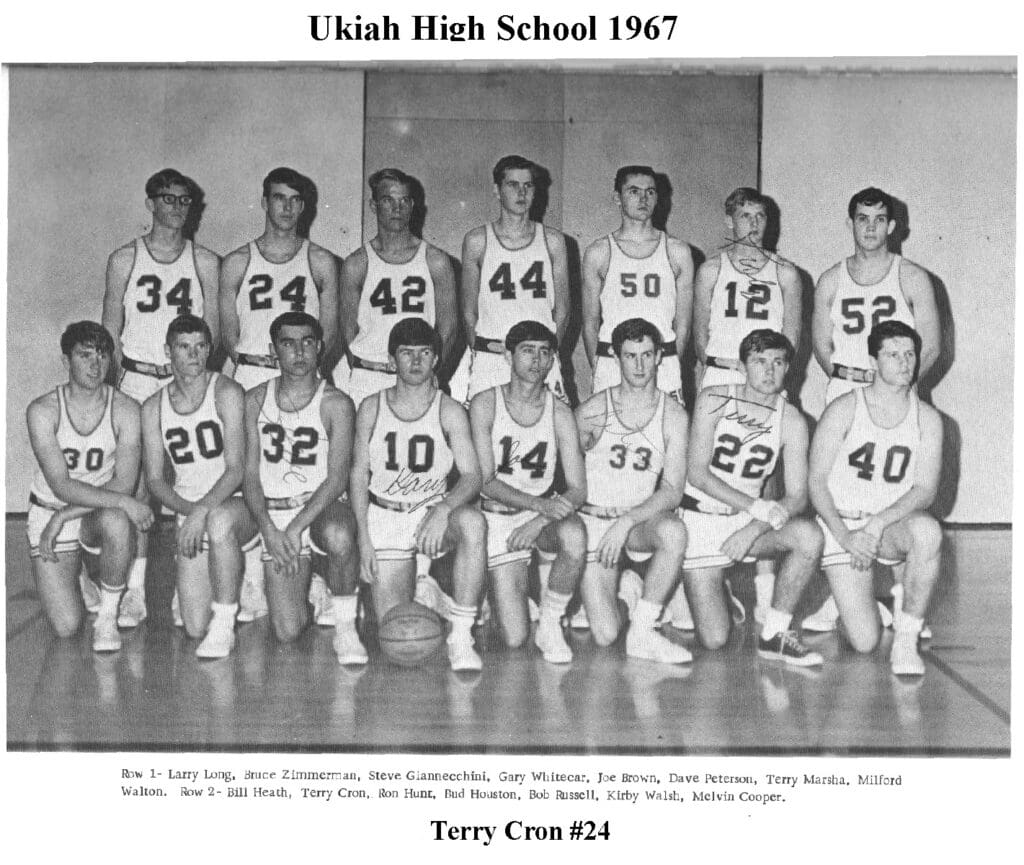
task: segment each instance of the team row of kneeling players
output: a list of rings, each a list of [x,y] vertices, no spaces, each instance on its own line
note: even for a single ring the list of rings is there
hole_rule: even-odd
[[[438,337],[426,320],[404,319],[391,330],[387,348],[396,370],[395,384],[363,400],[359,406],[320,376],[321,323],[303,311],[276,317],[269,333],[281,374],[249,390],[207,367],[212,339],[203,319],[187,314],[172,321],[165,340],[173,379],[141,406],[105,383],[114,347],[109,333],[92,321],[70,325],[61,340],[69,382],[33,401],[27,416],[39,468],[33,484],[27,529],[37,582],[49,618],[61,636],[77,632],[84,614],[77,578],[83,549],[98,555],[99,594],[93,649],[114,652],[120,647],[117,612],[138,529],[150,528],[153,511],[133,497],[142,453],[149,492],[178,518],[176,614],[204,658],[225,657],[233,648],[245,552],[262,541],[266,607],[277,639],[294,640],[308,624],[312,554],[324,555],[326,587],[312,613],[321,624],[334,621],[334,648],[341,664],[365,664],[368,656],[355,626],[358,578],[369,584],[377,617],[415,597],[449,619],[448,655],[455,670],[481,669],[472,634],[486,592],[501,634],[510,647],[525,644],[532,628],[527,566],[537,550],[541,590],[534,642],[548,662],[569,663],[573,654],[563,632],[566,610],[577,595],[597,645],[610,645],[626,627],[626,654],[660,663],[687,663],[693,658],[664,625],[694,628],[708,650],[726,643],[732,620],[725,570],[733,563],[774,556],[781,561],[771,600],[758,609],[758,655],[798,665],[822,664],[791,627],[794,608],[819,565],[823,565],[851,645],[871,652],[881,632],[871,578],[873,562],[900,563],[891,664],[897,674],[924,674],[916,643],[937,573],[941,530],[925,510],[935,498],[942,430],[936,411],[918,400],[914,387],[921,338],[902,321],[886,321],[873,328],[868,344],[875,380],[829,404],[810,445],[806,420],[782,393],[793,349],[785,335],[768,329],[748,333],[738,348],[746,383],[705,388],[693,406],[693,416],[656,386],[663,341],[656,327],[643,319],[624,320],[611,336],[622,379],[572,411],[544,385],[557,353],[555,333],[535,320],[516,323],[504,339],[511,380],[475,396],[467,410],[437,388]],[[451,594],[447,594],[416,560],[453,555]],[[762,487],[781,458],[785,494],[778,502],[762,498]],[[818,517],[807,518],[808,490]],[[640,564],[622,570],[623,557]]]

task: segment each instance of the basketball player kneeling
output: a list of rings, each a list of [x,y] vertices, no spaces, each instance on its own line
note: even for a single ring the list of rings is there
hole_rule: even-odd
[[[246,392],[245,422],[247,439],[244,496],[262,535],[266,592],[272,628],[278,641],[295,641],[310,621],[308,598],[311,576],[311,557],[314,550],[327,557],[327,574],[335,631],[333,645],[340,664],[365,664],[368,656],[357,634],[355,520],[344,495],[353,451],[354,406],[350,398],[318,375],[323,349],[323,331],[319,321],[308,313],[293,310],[278,316],[270,326],[271,345],[279,363],[280,375]]]
[[[81,549],[97,556],[101,590],[93,633],[94,651],[117,651],[121,645],[116,619],[128,569],[133,558],[133,529],[147,530],[154,519],[149,506],[131,497],[138,477],[141,442],[138,403],[104,383],[115,348],[110,333],[96,322],[84,321],[69,325],[60,340],[68,382],[32,401],[26,413],[31,446],[39,466],[32,483],[27,528],[33,574],[45,614],[60,637],[69,637],[78,631],[83,617],[83,592],[95,597],[96,587],[88,577],[80,578],[82,594],[76,582],[81,565]]]
[[[616,597],[624,600],[631,619],[625,647],[628,656],[668,663],[685,663],[692,660],[691,652],[655,631],[656,622],[678,579],[686,545],[686,529],[673,512],[681,500],[686,471],[687,419],[684,408],[657,388],[657,370],[662,357],[662,336],[655,326],[643,319],[626,319],[611,332],[612,347],[621,375],[620,383],[596,394],[575,411],[585,457],[587,502],[580,510],[588,533],[587,563],[580,591],[595,641],[600,645],[609,645],[617,638],[623,624]],[[619,559],[624,549],[633,560],[651,559],[643,584],[635,572],[623,571],[620,586]]]
[[[941,528],[926,510],[935,500],[941,460],[942,428],[939,413],[919,400],[914,388],[921,352],[921,337],[912,327],[895,319],[874,326],[867,341],[874,380],[867,386],[840,396],[826,407],[813,438],[810,468],[810,494],[825,531],[823,565],[849,640],[858,652],[871,652],[880,640],[880,623],[872,589],[872,565],[875,560],[885,563],[906,562],[901,606],[894,611],[894,636],[890,658],[894,674],[922,675],[926,668],[916,649],[922,622],[940,567]]]
[[[176,587],[181,618],[189,637],[203,638],[195,653],[201,658],[225,658],[235,645],[234,625],[243,566],[243,550],[256,544],[256,526],[239,493],[243,477],[245,458],[243,421],[244,399],[242,387],[221,374],[205,369],[212,346],[211,330],[202,318],[188,314],[174,318],[166,330],[165,351],[173,378],[170,383],[145,400],[142,411],[147,481],[151,495],[177,516]],[[165,460],[169,460],[174,476],[173,486],[165,478]]]
[[[586,529],[575,511],[586,499],[586,479],[578,432],[572,411],[544,384],[557,358],[556,335],[545,325],[533,320],[513,324],[505,339],[505,360],[512,372],[510,381],[477,394],[470,405],[471,427],[485,481],[481,505],[488,527],[488,569],[498,622],[507,645],[520,647],[529,635],[528,568],[534,547],[554,561],[542,582],[540,616],[535,641],[547,662],[567,664],[573,658],[559,622],[580,580],[586,558]],[[553,492],[557,466],[561,466],[567,489],[562,493]]]
[[[473,647],[472,629],[483,584],[486,555],[486,526],[482,513],[470,505],[481,489],[481,475],[465,408],[436,388],[434,371],[440,354],[440,341],[435,330],[424,319],[408,318],[395,325],[388,336],[388,351],[396,370],[395,384],[363,399],[356,418],[356,439],[350,491],[359,534],[360,574],[371,585],[378,622],[395,606],[413,599],[416,588],[416,552],[435,558],[454,551],[453,601],[444,606],[453,628],[446,642],[452,670],[480,670],[483,663]],[[449,490],[448,478],[453,466],[459,471],[458,482]]]
[[[799,516],[807,504],[808,425],[799,410],[787,402],[782,393],[785,376],[793,356],[793,346],[783,334],[768,328],[751,331],[739,344],[739,358],[745,369],[744,385],[716,385],[701,391],[696,402],[690,440],[688,480],[683,512],[690,540],[684,563],[684,586],[700,637],[707,648],[720,648],[729,637],[730,617],[724,589],[723,570],[734,563],[766,556],[782,555],[782,563],[758,641],[758,655],[799,666],[821,665],[822,656],[807,649],[789,626],[799,597],[815,572],[821,554],[822,533],[813,521]],[[780,501],[762,499],[763,488],[781,456],[783,460],[785,495]]]

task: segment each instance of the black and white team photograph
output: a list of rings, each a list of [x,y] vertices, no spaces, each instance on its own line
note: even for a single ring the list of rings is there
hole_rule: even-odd
[[[1005,757],[1009,756],[1017,87],[1013,58],[980,65],[877,64],[872,71],[776,64],[519,65],[9,66],[6,517],[7,750],[174,751]]]

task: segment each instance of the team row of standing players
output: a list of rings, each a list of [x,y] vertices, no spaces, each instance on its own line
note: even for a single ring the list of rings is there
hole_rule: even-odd
[[[584,327],[585,337],[588,349],[596,348],[587,352],[599,359],[595,368],[595,390],[607,379],[611,385],[621,373],[623,380],[616,388],[594,398],[600,403],[604,399],[603,409],[600,413],[601,422],[587,430],[588,422],[599,415],[593,408],[594,400],[580,408],[583,444],[588,445],[586,480],[582,489],[605,490],[605,492],[585,496],[586,501],[574,502],[568,497],[572,485],[563,495],[547,500],[533,494],[535,508],[523,507],[519,501],[521,519],[530,518],[527,522],[534,529],[524,537],[520,526],[514,526],[504,532],[491,533],[505,542],[502,550],[495,551],[493,540],[490,545],[499,558],[514,551],[521,553],[539,540],[541,525],[536,520],[553,520],[559,526],[576,524],[564,521],[578,519],[572,513],[577,507],[583,507],[583,519],[611,521],[612,530],[597,532],[602,538],[592,538],[592,553],[606,572],[602,579],[584,581],[584,591],[582,592],[587,613],[590,613],[595,636],[602,643],[615,638],[621,624],[614,603],[616,587],[630,603],[627,605],[634,616],[639,617],[627,638],[627,652],[641,656],[668,661],[687,660],[687,650],[663,638],[652,628],[668,595],[672,592],[685,547],[685,539],[672,534],[676,530],[669,526],[676,525],[665,511],[671,511],[677,502],[668,502],[674,493],[679,493],[685,472],[677,477],[677,466],[666,474],[666,468],[660,462],[673,450],[653,445],[631,447],[630,441],[639,430],[650,430],[656,439],[658,435],[671,437],[667,429],[687,429],[684,416],[681,423],[680,418],[669,418],[668,415],[683,410],[662,398],[652,405],[641,405],[639,412],[629,411],[627,392],[629,391],[625,369],[635,358],[650,381],[655,381],[655,370],[661,365],[657,374],[661,385],[673,393],[679,393],[679,358],[687,327],[680,327],[680,321],[687,321],[690,303],[680,299],[681,295],[689,295],[690,270],[686,269],[689,260],[688,248],[667,238],[660,232],[654,232],[653,252],[651,249],[645,259],[631,256],[626,250],[629,248],[629,243],[639,227],[651,230],[650,217],[655,203],[655,179],[651,171],[635,165],[622,170],[616,178],[616,193],[623,213],[623,224],[607,241],[593,244],[584,257],[585,280],[590,281],[595,272],[599,277],[602,289],[597,293],[601,325],[597,328]],[[788,514],[798,514],[806,503],[806,485],[800,480],[799,473],[790,478],[790,465],[804,463],[803,476],[806,477],[806,429],[804,429],[804,452],[802,458],[785,459],[787,496],[775,511],[765,509],[770,507],[760,498],[760,486],[774,467],[775,459],[784,448],[781,432],[784,427],[799,427],[803,422],[773,423],[773,419],[779,418],[778,409],[783,405],[777,397],[782,388],[782,377],[772,374],[778,388],[770,390],[767,404],[755,395],[760,392],[750,379],[751,363],[762,366],[769,362],[787,367],[792,357],[792,346],[788,340],[785,340],[779,333],[769,336],[769,342],[776,340],[776,344],[764,343],[766,333],[770,332],[770,327],[758,337],[761,339],[752,362],[750,358],[737,356],[741,353],[728,348],[722,342],[715,343],[717,326],[710,327],[710,338],[704,342],[704,352],[700,351],[701,337],[697,336],[698,354],[707,368],[703,382],[706,384],[710,376],[718,372],[737,378],[742,394],[736,390],[711,391],[701,396],[705,404],[712,399],[710,412],[702,412],[700,401],[695,409],[695,428],[697,431],[701,425],[702,414],[707,413],[715,422],[740,426],[732,432],[716,431],[712,438],[718,445],[712,449],[711,466],[720,470],[728,464],[730,472],[741,466],[738,478],[726,479],[726,487],[730,480],[739,480],[739,488],[749,487],[746,506],[728,505],[729,494],[722,494],[707,501],[718,501],[709,507],[702,507],[699,498],[694,509],[695,514],[703,514],[705,517],[743,517],[742,525],[737,524],[736,530],[721,534],[721,526],[726,525],[722,519],[712,520],[711,524],[718,524],[719,534],[701,530],[697,535],[704,542],[713,536],[721,540],[710,545],[711,558],[703,563],[700,557],[695,557],[687,553],[691,565],[697,561],[699,570],[709,569],[715,556],[722,560],[717,568],[731,560],[743,557],[756,546],[755,552],[765,555],[786,552],[778,586],[773,593],[777,601],[773,608],[766,608],[762,651],[795,663],[816,663],[820,658],[809,652],[787,630],[789,621],[785,608],[789,608],[789,615],[805,581],[816,566],[816,557],[810,548],[816,543],[814,526],[795,518],[791,521]],[[500,324],[500,314],[486,313],[485,310],[497,303],[500,312],[503,293],[510,293],[515,300],[518,287],[545,301],[526,308],[515,304],[516,308],[538,317],[535,326],[545,333],[535,332],[532,335],[537,338],[524,340],[535,355],[543,348],[548,352],[550,370],[557,376],[553,352],[554,335],[549,331],[558,329],[557,319],[558,301],[548,292],[545,274],[559,271],[554,250],[562,242],[559,236],[554,244],[546,238],[555,234],[526,220],[534,239],[525,248],[535,245],[538,233],[544,240],[549,256],[529,262],[517,261],[502,240],[495,239],[505,232],[498,231],[516,206],[525,206],[521,216],[527,215],[532,198],[533,171],[529,168],[503,168],[501,163],[495,168],[496,192],[501,203],[501,218],[497,222],[469,234],[463,253],[467,265],[465,282],[472,289],[476,288],[480,313],[475,322],[470,314],[465,319],[470,332],[494,333],[493,330],[474,331],[471,325],[489,321],[488,328],[504,326],[510,318]],[[425,243],[414,239],[412,260],[405,265],[389,264],[381,258],[366,264],[376,254],[373,243],[383,244],[384,223],[402,224],[408,233],[411,198],[407,182],[399,178],[382,178],[380,173],[370,180],[381,231],[375,241],[364,247],[360,280],[368,288],[374,285],[373,291],[360,292],[360,310],[355,338],[347,340],[347,380],[344,374],[337,375],[336,380],[347,381],[352,385],[348,390],[354,397],[360,396],[357,382],[360,373],[374,374],[368,391],[376,392],[378,383],[385,388],[389,383],[395,383],[384,405],[391,405],[392,393],[396,399],[402,392],[403,376],[395,372],[402,367],[395,350],[403,347],[393,345],[389,351],[384,341],[384,361],[376,361],[381,368],[370,368],[367,362],[376,362],[365,355],[373,353],[364,348],[357,351],[357,346],[379,345],[383,334],[386,340],[386,334],[380,322],[374,324],[374,313],[386,326],[390,334],[391,322],[409,315],[427,314],[440,306],[432,305],[424,276],[403,271],[424,252]],[[788,266],[774,259],[760,247],[766,214],[765,201],[752,190],[738,190],[726,204],[736,241],[716,263],[719,272],[710,282],[713,286],[707,308],[712,311],[710,321],[714,322],[716,309],[725,322],[722,326],[735,334],[754,327],[764,330],[764,325],[777,324],[784,328],[793,326],[792,317],[798,326],[800,315],[790,316],[792,304],[772,302],[779,294],[784,298],[793,293],[795,283],[795,272]],[[494,450],[491,460],[497,473],[487,482],[490,487],[500,477],[503,462],[513,467],[524,467],[544,481],[544,472],[537,474],[539,464],[546,463],[537,448],[543,443],[535,442],[532,448],[517,450],[521,439],[535,424],[522,425],[516,418],[516,381],[515,364],[512,364],[511,383],[508,383],[510,378],[509,361],[512,360],[520,346],[513,341],[511,352],[505,339],[474,338],[470,339],[475,351],[469,357],[468,381],[478,383],[474,391],[484,391],[484,402],[490,399],[491,425],[515,427],[515,435],[507,434],[498,438],[496,441],[504,440],[503,451]],[[885,250],[884,239],[892,229],[891,203],[885,200],[865,205],[863,202],[851,203],[857,253],[842,270],[849,276],[849,282],[858,284],[853,280],[855,258],[866,250],[863,247],[875,243],[875,251],[878,251],[877,241],[881,241],[881,250],[890,259],[887,274],[896,271],[895,282],[890,282],[890,276],[883,274],[883,292],[871,294],[872,285],[863,288],[859,304],[847,292],[836,305],[839,308],[840,315],[845,319],[843,330],[849,336],[871,326],[865,322],[865,311],[871,311],[870,324],[883,321],[893,312],[913,314],[915,307],[920,308],[919,292],[902,292],[902,270],[907,263],[896,260]],[[438,553],[444,539],[458,547],[457,540],[472,534],[466,521],[472,521],[469,517],[460,516],[439,534],[438,519],[425,519],[422,513],[416,513],[420,508],[400,508],[402,504],[408,505],[410,492],[423,491],[421,474],[428,461],[426,452],[420,452],[421,447],[436,451],[433,444],[428,447],[426,441],[435,438],[425,433],[413,434],[426,437],[415,442],[410,438],[406,464],[401,466],[399,474],[383,486],[384,491],[394,491],[396,482],[401,489],[402,496],[390,501],[392,507],[388,507],[388,497],[380,495],[378,489],[377,501],[371,501],[369,505],[392,513],[381,513],[386,537],[401,537],[401,532],[394,533],[394,527],[398,522],[413,520],[417,530],[412,533],[416,547],[429,553]],[[568,650],[557,623],[568,599],[564,591],[568,577],[566,561],[561,568],[557,557],[541,603],[541,626],[538,628],[537,643],[546,648],[545,654],[564,659]],[[253,314],[263,312],[263,302],[274,297],[273,289],[276,281],[281,293],[278,295],[289,304],[299,303],[305,281],[292,276],[282,287],[280,274],[251,274],[244,284],[250,287],[248,291],[237,291],[236,320],[242,322],[238,332],[244,337],[247,331],[245,305],[252,307]],[[660,487],[650,490],[653,503],[638,503],[639,512],[627,517],[630,507],[623,511],[622,476],[613,472],[606,480],[601,480],[603,471],[607,475],[610,468],[595,468],[594,480],[591,480],[591,463],[595,445],[602,441],[612,448],[607,459],[595,457],[595,466],[603,466],[605,461],[612,470],[627,467],[627,459],[639,476],[657,483],[659,475],[662,477]],[[141,366],[149,362],[138,360],[129,353],[131,342],[123,334],[130,331],[129,323],[136,315],[125,291],[122,291],[122,306],[124,312],[122,333],[122,365],[125,367],[125,380],[130,374],[158,380],[165,373],[170,372],[178,383],[178,376],[173,370],[174,345],[169,335],[167,341],[167,357],[172,359],[171,365],[153,364],[154,370]],[[889,528],[879,522],[884,518],[876,518],[868,529],[860,532],[839,532],[856,536],[857,543],[841,544],[863,570],[880,548],[898,542],[883,536]],[[669,321],[667,333],[674,338],[665,339],[662,331],[648,323],[646,333],[635,333],[625,342],[629,348],[624,361],[622,333],[617,346],[613,337],[615,319],[608,317],[645,311],[655,321]],[[279,189],[282,185],[268,177],[268,186],[265,186],[264,202],[268,212],[267,232],[261,240],[266,241],[275,224],[275,203],[281,207],[281,212],[296,215],[301,210],[301,180],[295,196],[288,196],[289,189]],[[697,618],[703,640],[708,646],[721,642],[728,632],[728,618],[723,619],[724,603],[696,604]],[[463,576],[461,584],[466,590],[460,592],[459,574],[467,570],[459,566],[459,554],[456,554],[456,601],[446,605],[452,621],[468,621],[470,625],[475,614],[475,601],[469,603],[473,590],[479,596],[480,584]],[[152,190],[151,198],[147,199],[154,211],[154,230],[157,228],[156,211],[164,204],[172,215],[187,212],[188,182],[181,184],[181,189],[174,189],[175,185],[161,181],[163,187]],[[525,578],[495,580],[497,610],[506,636],[514,643],[526,638],[522,636],[523,617],[505,615],[511,609],[519,609],[519,603],[502,602],[499,586],[519,586]],[[646,586],[629,570],[622,579],[622,584],[615,566],[628,534],[630,550],[655,553],[647,574]],[[233,355],[238,362],[238,375],[242,376],[246,366],[262,371],[262,378],[278,374],[271,366],[275,357],[280,358],[279,346],[267,346],[263,355],[255,355],[255,353],[243,352],[238,347],[248,347],[241,339],[236,343]],[[159,283],[165,282],[165,285],[175,281],[161,280],[159,275],[153,275],[150,279],[143,279],[147,274],[142,274],[136,281],[129,278],[126,283],[129,287],[146,288],[148,298],[135,302],[135,310],[154,312],[159,305]],[[856,356],[860,364],[835,364],[833,370],[840,382],[864,384],[877,366],[877,362],[860,360],[862,353]],[[907,445],[893,445],[886,452],[899,465],[890,466],[887,460],[883,474],[888,478],[898,475],[900,481],[914,480],[916,463],[902,455]],[[279,457],[290,443],[292,456],[308,457],[310,448],[306,439],[294,438],[295,425],[278,424],[284,431],[276,445]],[[467,624],[464,635],[466,639],[453,641],[452,663],[472,665],[480,661],[473,652]],[[722,601],[721,582],[702,580],[692,585],[687,581],[687,589],[692,597],[708,596],[713,601]],[[548,537],[540,544],[558,552],[559,550],[572,560],[573,539],[560,537],[562,533],[576,531],[568,527],[555,532],[556,538]],[[369,547],[363,541],[363,521],[358,518],[360,512],[356,495],[353,495],[361,543],[357,546],[363,552],[363,570],[376,583],[374,568],[369,567],[366,558],[368,548],[370,559],[375,561],[373,549],[376,548],[376,543]],[[382,477],[394,466],[400,464],[396,460],[400,429],[391,431],[395,437],[386,446],[389,448],[383,470],[374,471],[373,476]],[[855,467],[863,480],[865,475],[870,479],[874,467],[866,450],[849,457],[850,465]],[[923,350],[911,340],[909,334],[891,335],[892,340],[910,341],[911,378],[916,372],[913,360],[920,356],[922,360],[929,358],[926,346]],[[432,400],[434,400],[434,370],[438,357],[443,353],[443,344],[430,346],[434,359],[428,365],[421,360],[419,369],[427,368]],[[399,599],[407,592],[378,589],[378,614],[392,605],[388,599]],[[514,260],[500,263],[492,270],[486,256],[487,247],[499,247]],[[913,426],[916,435],[920,432],[918,422],[922,410],[912,397],[912,407],[908,401],[904,419],[897,426],[907,427],[906,418],[913,416]],[[165,428],[163,444],[173,463],[183,453],[181,440],[169,439]],[[861,212],[881,209],[881,219],[873,219],[874,225],[858,229]],[[868,624],[850,636],[859,647],[867,646],[872,628]],[[656,528],[646,527],[637,534],[637,522],[647,522],[645,506],[658,516]],[[175,391],[178,391],[179,402],[182,399],[182,387],[170,387],[160,399],[169,401],[168,408],[171,413],[175,403]],[[277,546],[264,530],[264,543],[275,560],[287,573],[286,561],[274,556]],[[915,648],[912,663],[905,652],[898,665],[896,660],[896,653],[894,653],[894,665],[907,668],[921,665]],[[872,414],[859,400],[848,421],[855,424],[865,411],[870,422]],[[194,519],[190,530],[182,533],[190,543],[197,544],[202,534],[202,526],[199,526],[197,535]],[[343,639],[338,645],[340,658],[347,653],[350,657],[360,653],[349,641],[347,650]],[[669,565],[666,561],[659,561],[659,541],[664,553],[678,556],[679,561]],[[296,476],[302,476],[293,466],[282,474],[282,484],[286,487],[289,475],[294,483]],[[232,323],[229,315],[224,315],[226,342],[231,346]],[[516,509],[516,504],[501,503],[502,496],[489,495],[485,501],[497,502],[499,507]],[[722,287],[716,283],[722,282],[722,272],[729,276],[747,276],[746,285],[729,278]],[[698,275],[697,322],[701,320],[701,274]],[[480,292],[481,266],[484,275],[490,273],[487,292]],[[584,534],[594,536],[596,529],[607,527],[607,521],[586,526],[590,531]],[[853,351],[834,352],[835,357],[853,361]],[[491,389],[492,385],[506,382],[499,399]],[[453,505],[448,515],[449,520],[462,512],[460,504]],[[275,410],[284,411],[280,395],[275,389]],[[676,608],[686,604],[684,592],[677,592]],[[200,392],[192,388],[192,396],[207,399],[208,387]],[[446,507],[430,506],[428,515],[444,513]],[[251,270],[251,257],[260,253],[260,247],[252,243],[249,248]],[[121,251],[115,253],[111,260],[111,273],[117,274],[116,260]],[[409,548],[399,549],[400,560],[408,562]],[[454,495],[455,490],[448,492],[445,501],[458,503],[459,497]],[[405,286],[407,291],[399,296],[391,289],[395,285]],[[436,479],[434,488],[428,483],[426,489],[432,493],[427,499],[439,493]],[[174,290],[185,277],[176,282],[165,296],[170,301]],[[411,487],[406,488],[402,472],[410,473]],[[745,549],[738,550],[736,536],[746,540]],[[232,258],[236,253],[225,261],[224,273],[229,274]],[[617,258],[627,258],[632,263],[632,270],[627,270],[629,262],[616,264]],[[182,510],[181,501],[174,502],[179,513],[190,513],[187,507]],[[499,298],[488,305],[482,301],[489,296],[490,293]],[[372,418],[380,419],[380,404],[375,405]],[[335,611],[349,603],[335,598]],[[907,629],[899,627],[902,619],[915,617],[907,615],[898,616],[898,633]],[[702,591],[702,586],[717,585],[717,592]],[[857,508],[861,518],[878,516]],[[196,407],[189,399],[184,400],[185,408],[193,411]],[[771,540],[761,539],[760,527],[766,529]],[[671,303],[665,303],[662,290],[666,286],[665,294],[672,294]],[[795,416],[799,413],[788,407],[781,414]],[[159,474],[149,474],[155,486],[159,486]],[[271,499],[293,500],[292,496],[268,496]],[[208,350],[213,341],[212,335],[204,337]],[[742,319],[745,323],[739,328],[730,318]],[[610,499],[606,505],[592,500],[603,497]],[[749,512],[769,519],[751,520]],[[447,429],[443,437],[446,442],[451,440],[451,433]],[[406,415],[394,414],[392,418],[402,421],[403,418],[407,419]],[[777,541],[774,533],[782,531],[783,541]],[[512,564],[496,560],[491,556],[493,565]],[[138,265],[139,244],[136,244],[135,265]],[[384,268],[370,275],[370,266]],[[453,628],[453,638],[457,637],[463,629]],[[767,436],[768,445],[765,442],[753,442],[760,437]],[[860,542],[872,536],[874,545]],[[765,272],[770,264],[774,268],[774,275]],[[419,338],[420,347],[428,340],[422,335]],[[224,645],[228,637],[212,641]],[[814,564],[808,569],[806,560],[814,559]],[[746,409],[748,401],[759,408]],[[685,443],[682,449],[683,465],[685,466]],[[480,548],[480,537],[471,546]],[[718,354],[712,354],[711,349],[719,345]],[[358,431],[356,449],[358,463],[358,442],[361,440]],[[486,387],[480,387],[480,383],[489,377]],[[279,633],[291,633],[286,625]],[[871,616],[878,620],[872,603]],[[560,255],[564,275],[564,252]],[[272,302],[266,304],[276,316]],[[214,631],[212,626],[202,647]],[[107,319],[109,320],[109,291],[107,304]],[[484,357],[486,362],[478,365],[478,358]],[[157,284],[157,294],[152,293],[154,282]],[[671,358],[673,362],[663,363],[662,358]],[[617,432],[610,431],[621,423],[621,428]],[[312,250],[307,259],[313,265]],[[533,403],[536,404],[537,391],[533,392]],[[763,256],[758,267],[755,257]],[[641,439],[649,438],[646,432],[640,434]],[[645,383],[638,393],[649,389]],[[431,280],[435,273],[427,267]],[[489,521],[495,509],[492,507],[488,516]],[[915,596],[913,607],[920,607]],[[215,604],[214,624],[218,621]],[[525,595],[520,599],[525,610]],[[356,253],[346,266],[360,255]],[[388,314],[397,317],[388,322]],[[204,618],[202,611],[197,614],[200,620]],[[474,254],[474,237],[478,253]],[[505,278],[517,277],[510,283]],[[469,568],[482,573],[482,568]],[[284,381],[284,365],[280,366]],[[428,586],[436,595],[436,587]],[[419,497],[420,506],[426,499]],[[694,539],[691,531],[691,551]],[[424,530],[427,540],[419,533]],[[503,517],[511,517],[513,514],[502,514]],[[740,344],[739,338],[733,344],[737,346]],[[559,392],[557,382],[553,390]],[[316,361],[312,362],[315,375]],[[275,597],[275,591],[270,592],[271,598]],[[181,299],[181,290],[175,297]],[[761,355],[770,355],[767,361]],[[903,395],[911,400],[909,392]],[[303,400],[292,405],[305,404]],[[447,537],[453,531],[456,537]],[[261,397],[265,406],[265,393]],[[852,625],[847,621],[848,632]],[[485,458],[479,460],[486,466]],[[696,463],[691,463],[691,473]],[[367,513],[377,513],[371,508]],[[433,332],[429,341],[434,342]],[[645,339],[651,343],[645,347]],[[522,404],[518,415],[522,416]],[[568,412],[559,408],[563,415]],[[404,573],[408,568],[398,569]],[[522,172],[518,179],[515,173]],[[152,406],[160,401],[151,401]],[[203,381],[209,386],[209,379]],[[801,552],[795,554],[798,546]],[[920,508],[911,509],[916,513]],[[359,262],[355,263],[359,272]],[[798,289],[794,296],[798,299]],[[163,501],[165,496],[158,494]],[[553,611],[559,614],[552,617]],[[660,431],[654,429],[660,425]],[[273,600],[271,602],[273,617]]]

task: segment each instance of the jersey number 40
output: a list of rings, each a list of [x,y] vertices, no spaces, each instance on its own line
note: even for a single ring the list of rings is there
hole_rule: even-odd
[[[911,459],[911,449],[903,445],[893,445],[887,450],[882,471],[882,479],[888,483],[899,483],[904,479]],[[869,481],[873,479],[876,468],[874,460],[876,446],[876,442],[866,442],[862,446],[851,452],[848,458],[848,464],[852,467],[857,469],[857,478]]]

